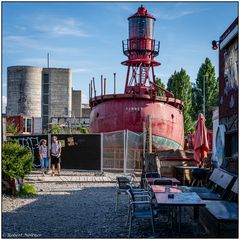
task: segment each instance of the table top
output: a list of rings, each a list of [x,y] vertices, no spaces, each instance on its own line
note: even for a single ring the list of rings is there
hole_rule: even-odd
[[[155,193],[169,193],[167,192],[172,193],[180,193],[183,192],[179,189],[175,187],[167,186],[155,185],[151,185],[152,191]]]
[[[193,169],[198,168],[200,167],[194,166],[174,166],[175,168],[186,169]]]
[[[165,206],[204,206],[206,205],[204,201],[194,192],[189,192],[191,193],[155,193],[156,200],[158,205]],[[173,198],[168,198],[169,194],[173,195],[175,197]]]
[[[165,181],[163,180],[170,181],[168,180],[172,181],[172,183],[176,185],[180,185],[180,181],[178,179],[174,178],[160,177],[162,178],[146,178],[148,184],[152,185],[154,181],[154,180],[158,179],[161,180]]]

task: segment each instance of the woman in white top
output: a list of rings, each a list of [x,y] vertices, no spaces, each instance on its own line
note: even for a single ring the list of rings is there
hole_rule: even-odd
[[[49,155],[48,151],[47,142],[44,138],[40,143],[39,152],[40,158],[41,168],[42,176],[44,176],[44,172],[47,171],[47,170],[49,166],[49,160],[48,162]]]

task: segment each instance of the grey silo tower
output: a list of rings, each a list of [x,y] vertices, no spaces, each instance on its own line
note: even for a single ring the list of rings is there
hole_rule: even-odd
[[[42,69],[37,67],[25,66],[12,66],[7,68],[7,115],[10,116],[24,115],[26,116],[41,117],[41,93],[42,85],[41,81],[42,75]]]

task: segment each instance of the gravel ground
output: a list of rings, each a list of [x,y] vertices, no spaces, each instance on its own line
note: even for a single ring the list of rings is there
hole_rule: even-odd
[[[127,196],[121,194],[119,208],[115,213],[115,185],[110,183],[68,183],[64,182],[52,183],[46,183],[35,183],[38,193],[37,197],[19,198],[15,198],[4,196],[2,198],[2,237],[5,238],[127,238],[128,232],[128,227],[126,226],[127,212]],[[147,238],[160,237],[164,238],[185,237],[204,237],[204,232],[200,227],[200,236],[195,233],[196,228],[190,224],[191,220],[189,213],[184,212],[184,219],[188,222],[184,224],[184,232],[179,235],[171,231],[170,226],[161,222],[161,219],[155,221],[156,225],[156,232],[153,236],[151,232],[151,225],[149,220],[133,220],[132,237],[137,238]]]

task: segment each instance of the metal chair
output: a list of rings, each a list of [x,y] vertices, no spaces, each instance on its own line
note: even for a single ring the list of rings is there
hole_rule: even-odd
[[[146,189],[134,188],[132,184],[128,184],[129,189],[128,190],[130,194],[129,197],[128,214],[126,226],[128,224],[130,213],[130,202],[132,201],[147,200],[151,199],[151,192],[149,191],[144,190]],[[130,196],[131,194],[131,198]]]
[[[149,172],[145,173],[145,175],[143,181],[143,185],[145,189],[148,187],[147,180],[147,178],[160,178],[161,177],[159,173],[157,172]]]
[[[124,176],[120,176],[122,177],[116,177],[116,202],[115,211],[117,210],[118,206],[119,199],[119,195],[123,194],[127,194],[127,191],[129,188],[128,184],[132,183],[130,182],[132,181],[128,178]]]
[[[131,233],[132,223],[134,218],[143,219],[149,219],[151,220],[152,230],[154,234],[154,217],[158,216],[157,215],[157,214],[154,210],[153,212],[151,198],[149,195],[145,195],[144,198],[146,199],[142,200],[138,199],[137,201],[136,196],[138,195],[135,195],[134,197],[129,188],[127,191],[130,200],[129,203],[129,214],[128,218],[129,226],[129,232],[128,237],[132,236],[131,235]]]

